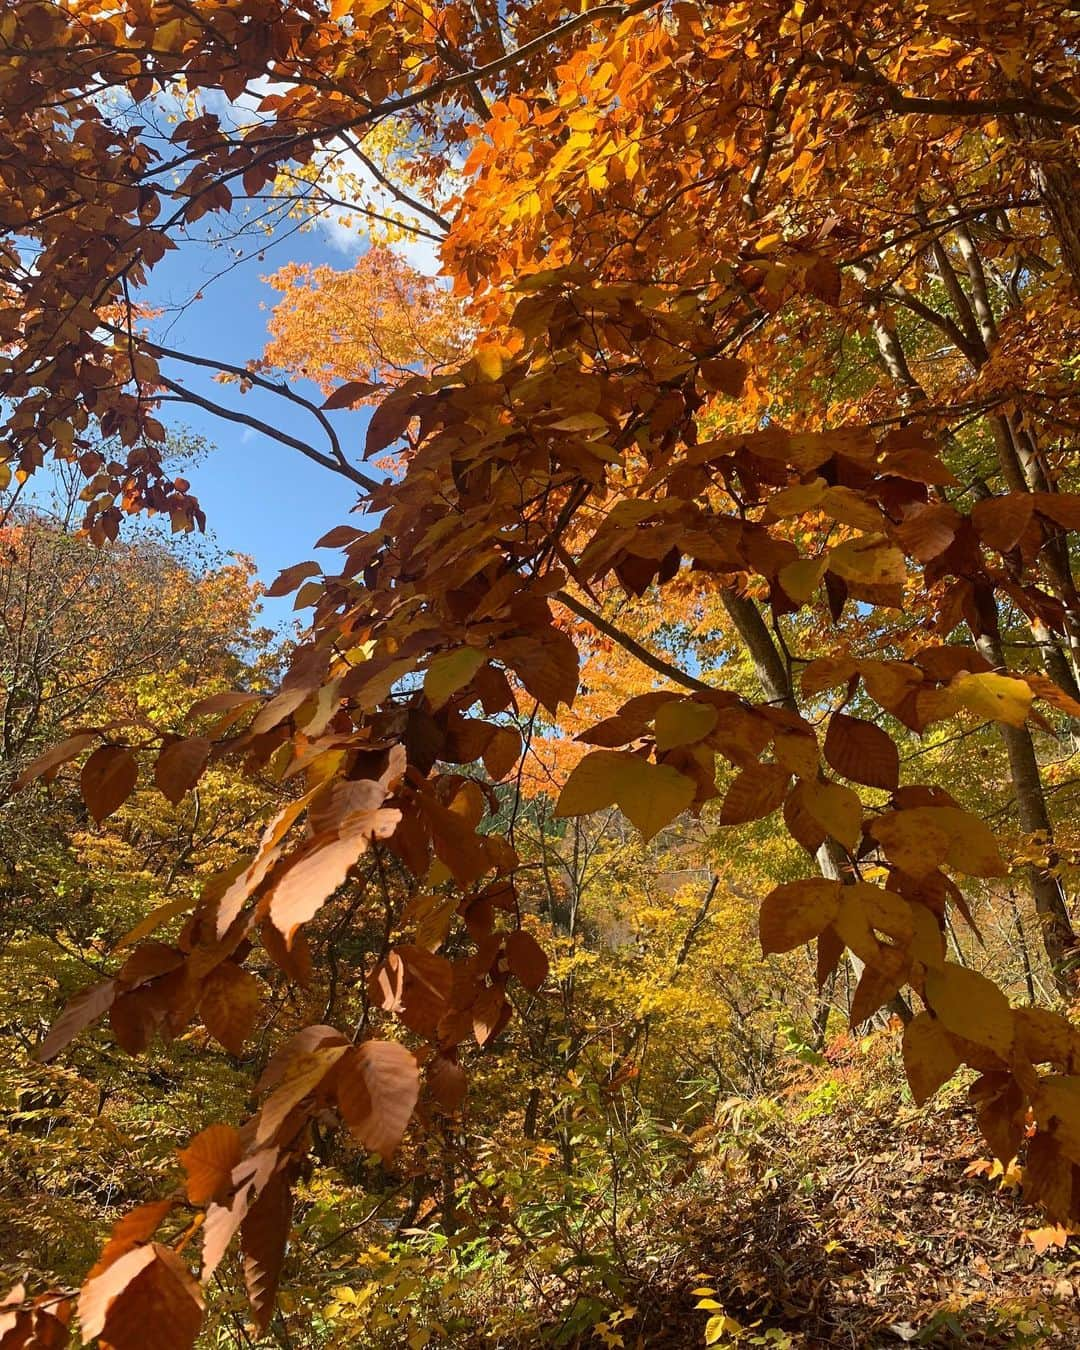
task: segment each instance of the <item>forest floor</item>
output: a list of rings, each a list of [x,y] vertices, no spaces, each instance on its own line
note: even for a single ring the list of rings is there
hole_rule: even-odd
[[[703,1346],[709,1317],[732,1319],[714,1326],[718,1347],[770,1346],[780,1350],[826,1347],[1080,1347],[1080,1237],[1041,1227],[1039,1213],[1024,1203],[1018,1173],[1005,1176],[987,1159],[963,1092],[920,1110],[905,1102],[892,1065],[869,1071],[848,1063],[806,1071],[762,1117],[751,1102],[730,1103],[683,1185],[677,1185],[625,1235],[626,1247],[658,1255],[637,1262],[638,1282],[626,1292],[634,1313],[617,1327],[624,1346],[671,1350]],[[655,1234],[674,1235],[674,1246],[656,1242]],[[604,1344],[594,1335],[574,1344]]]
[[[965,1107],[888,1116],[838,1102],[831,1111],[761,1134],[743,1169],[724,1157],[702,1164],[716,1187],[711,1204],[697,1196],[676,1207],[670,1219],[683,1232],[684,1270],[668,1267],[655,1289],[637,1291],[643,1345],[662,1347],[701,1346],[707,1310],[697,1311],[687,1286],[715,1288],[712,1299],[745,1330],[733,1342],[748,1343],[772,1329],[766,1344],[814,1347],[1013,1346],[1080,1347],[1080,1240],[1039,1228],[1040,1216],[1023,1202],[1021,1189],[979,1170],[980,1141]],[[748,1192],[746,1170],[758,1176]]]

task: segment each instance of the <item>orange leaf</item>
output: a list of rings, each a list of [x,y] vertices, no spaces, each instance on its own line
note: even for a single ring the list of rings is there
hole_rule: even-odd
[[[232,1171],[241,1160],[242,1148],[239,1133],[232,1127],[222,1123],[208,1127],[199,1133],[185,1149],[178,1151],[179,1159],[186,1173],[186,1189],[188,1200],[195,1205],[204,1205],[224,1192],[230,1182]]]

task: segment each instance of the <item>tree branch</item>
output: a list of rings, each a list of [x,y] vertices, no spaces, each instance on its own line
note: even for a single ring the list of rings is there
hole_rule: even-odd
[[[712,687],[654,654],[632,637],[565,591],[561,590],[554,594],[553,598],[616,643],[642,663],[658,674],[694,692],[714,693]]]

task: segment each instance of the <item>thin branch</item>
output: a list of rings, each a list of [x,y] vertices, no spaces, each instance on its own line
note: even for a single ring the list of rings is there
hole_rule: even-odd
[[[561,590],[554,594],[553,598],[608,637],[656,673],[695,692],[714,693],[712,687],[654,654],[632,637],[565,591]]]

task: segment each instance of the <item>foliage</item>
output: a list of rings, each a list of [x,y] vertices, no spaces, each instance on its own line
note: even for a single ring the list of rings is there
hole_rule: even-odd
[[[890,1009],[904,1021],[904,1067],[920,1102],[964,1069],[978,1126],[1005,1174],[1020,1156],[1026,1196],[1062,1229],[1080,1220],[1080,1035],[1068,1016],[1078,964],[1067,888],[1077,844],[1068,819],[1080,621],[1072,558],[1080,511],[1074,451],[1080,230],[1076,199],[1077,14],[1047,0],[1008,10],[767,0],[728,8],[653,0],[590,7],[281,3],[71,5],[24,0],[0,15],[5,245],[0,330],[7,441],[19,485],[51,453],[80,466],[92,541],[116,539],[124,512],[161,511],[182,532],[203,521],[189,482],[163,467],[161,404],[189,400],[266,431],[361,489],[365,518],[320,540],[334,560],[288,568],[272,589],[312,610],[311,626],[275,687],[206,692],[185,720],[136,707],[70,733],[22,769],[17,790],[79,768],[82,801],[97,824],[121,819],[150,775],[175,811],[223,772],[266,807],[259,842],[215,851],[200,891],[152,912],[89,989],[73,996],[35,1053],[51,1062],[106,1014],[118,1046],[132,1054],[208,1036],[255,1072],[247,1121],[209,1123],[181,1153],[184,1187],[123,1217],[78,1293],[63,1283],[44,1305],[18,1291],[2,1335],[51,1345],[71,1317],[116,1350],[138,1345],[148,1316],[177,1350],[195,1343],[211,1283],[238,1245],[255,1332],[272,1327],[292,1229],[319,1213],[317,1161],[352,1170],[401,1166],[416,1220],[435,1176],[454,1289],[481,1260],[516,1271],[555,1245],[535,1279],[568,1287],[560,1336],[618,1343],[635,1305],[622,1289],[620,1187],[666,1176],[649,1102],[615,1110],[653,1052],[667,1056],[658,1119],[740,1054],[743,1077],[768,1067],[785,1024],[820,1054],[837,988],[854,972],[843,1012],[856,1028]],[[297,276],[268,363],[342,384],[321,407],[265,372],[161,346],[138,296],[155,264],[198,223],[267,196],[283,214],[309,209],[323,169],[390,124],[400,183],[368,164],[398,205],[436,229],[453,300],[378,253],[350,278]],[[330,1320],[395,1333],[407,1304],[414,1344],[443,1334],[408,1257],[374,1244],[371,1279],[332,1299]],[[190,390],[175,369],[193,363],[306,408],[321,439],[309,442]],[[710,876],[688,927],[654,944],[655,881],[688,860]],[[367,425],[365,459],[393,456],[379,479],[347,456],[330,414],[365,397],[390,383]],[[964,951],[955,923],[979,934],[981,916],[1015,924],[1021,975]],[[493,1132],[486,1156],[456,1147],[467,1092],[522,1125]],[[374,319],[333,354],[301,346],[342,330],[336,309],[362,302]],[[988,752],[943,787],[934,773],[958,738]],[[744,894],[753,894],[766,976],[749,975]],[[816,944],[816,974],[795,981],[771,961]],[[529,1151],[541,1117],[563,1164],[558,1176]],[[701,936],[713,962],[688,994],[683,973]],[[257,113],[246,123],[199,107],[192,90]],[[608,1245],[598,1252],[587,1189],[603,1194]],[[743,1336],[722,1304],[706,1338]],[[598,890],[608,901],[587,944],[583,927]],[[498,1224],[497,1253],[475,1231]]]

